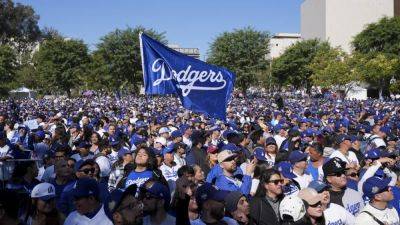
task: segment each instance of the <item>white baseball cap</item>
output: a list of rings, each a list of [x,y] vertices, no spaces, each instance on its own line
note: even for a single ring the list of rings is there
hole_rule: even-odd
[[[159,134],[168,133],[170,132],[170,129],[166,127],[161,127],[159,130]]]
[[[302,199],[297,196],[293,195],[289,195],[289,196],[284,197],[279,206],[279,213],[282,220],[288,220],[287,216],[292,217],[294,223],[302,218],[303,218],[306,213],[306,209]]]
[[[54,185],[53,185],[49,183],[40,183],[34,187],[31,193],[31,198],[38,198],[44,201],[46,201],[55,197],[56,196],[55,189]]]
[[[217,159],[219,163],[221,163],[230,158],[233,158],[237,156],[238,155],[229,150],[224,150],[220,152],[219,152],[217,156]]]
[[[157,137],[154,141],[155,143],[159,143],[163,145],[164,146],[168,145],[167,144],[167,140],[163,137]]]

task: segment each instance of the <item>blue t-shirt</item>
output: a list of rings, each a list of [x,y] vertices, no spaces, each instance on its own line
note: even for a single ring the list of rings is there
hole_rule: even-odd
[[[319,177],[318,168],[315,168],[312,164],[311,162],[310,162],[307,167],[306,169],[306,173],[310,174],[313,178],[313,180],[318,181],[319,179]]]
[[[129,174],[126,180],[125,187],[126,188],[133,184],[136,184],[138,188],[139,187],[142,186],[147,180],[151,178],[153,174],[152,171],[148,170],[141,172],[137,172],[133,171]]]
[[[347,179],[347,185],[346,185],[347,187],[352,189],[356,191],[358,191],[358,182],[352,179]]]
[[[388,203],[395,208],[399,215],[400,213],[400,188],[396,186],[394,186],[393,188],[392,186],[392,191],[394,196],[393,200]]]

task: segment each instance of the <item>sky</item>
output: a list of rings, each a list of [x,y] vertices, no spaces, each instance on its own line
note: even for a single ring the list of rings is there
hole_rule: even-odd
[[[15,1],[27,5],[31,5],[40,17],[39,27],[51,27],[56,29],[64,36],[83,40],[93,51],[101,37],[114,30],[141,25],[147,28],[152,28],[159,32],[164,32],[169,44],[177,44],[181,47],[199,48],[203,60],[210,45],[215,38],[223,32],[250,26],[261,31],[267,31],[271,33],[300,33],[300,5],[304,0],[196,0],[117,0],[17,0]]]

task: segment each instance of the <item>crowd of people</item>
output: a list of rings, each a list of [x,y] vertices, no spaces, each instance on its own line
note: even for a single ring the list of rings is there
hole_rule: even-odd
[[[272,97],[268,96],[233,97],[227,109],[227,120],[223,121],[185,110],[174,97],[149,97],[132,95],[121,97],[95,95],[90,97],[13,100],[0,100],[0,225],[84,225],[88,224],[105,225],[230,225],[321,224],[332,225],[399,224],[400,200],[399,164],[400,101],[358,100],[339,100],[327,97],[313,98],[285,95]]]

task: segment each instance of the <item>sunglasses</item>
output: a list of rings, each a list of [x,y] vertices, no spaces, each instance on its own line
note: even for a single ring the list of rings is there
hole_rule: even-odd
[[[344,170],[343,172],[339,172],[330,174],[329,176],[333,176],[340,177],[343,175],[346,175]]]
[[[309,207],[315,208],[321,206],[322,206],[321,201],[318,202],[312,205],[309,205]]]
[[[141,186],[140,191],[139,198],[142,199],[157,199],[160,198],[156,195],[152,193],[148,190],[142,187]]]
[[[92,174],[96,171],[95,170],[94,168],[90,168],[90,170],[88,167],[87,169],[79,170],[79,172],[82,172],[86,174],[87,176],[89,173],[93,173]]]
[[[358,177],[359,176],[358,173],[351,173],[346,176],[354,177]]]
[[[143,208],[143,204],[141,203],[131,203],[120,207],[115,211],[120,212],[126,209],[131,210],[136,208],[140,210],[144,209]]]
[[[284,182],[284,180],[282,179],[278,179],[276,180],[271,180],[267,183],[274,183],[276,185],[285,183]]]

